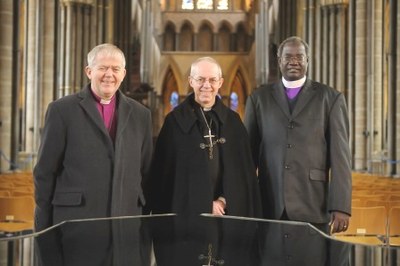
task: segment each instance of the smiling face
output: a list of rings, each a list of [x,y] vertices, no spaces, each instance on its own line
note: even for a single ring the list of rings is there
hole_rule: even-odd
[[[300,43],[294,42],[289,42],[284,45],[282,50],[282,54],[279,56],[278,61],[281,73],[285,80],[290,81],[298,80],[302,78],[306,75],[308,64],[308,59],[304,45]]]
[[[207,60],[199,61],[192,66],[191,75],[189,78],[189,85],[193,88],[195,96],[195,101],[203,107],[210,108],[214,105],[215,101],[215,97],[217,96],[219,90],[223,83],[223,79],[221,76],[221,72],[220,68],[217,63]]]
[[[117,53],[113,53],[100,51],[95,57],[93,61],[90,65],[86,67],[85,71],[87,76],[91,81],[91,86],[92,90],[96,95],[102,99],[107,100],[111,99],[116,92],[120,86],[125,76],[126,72],[124,65],[124,60],[121,54]]]

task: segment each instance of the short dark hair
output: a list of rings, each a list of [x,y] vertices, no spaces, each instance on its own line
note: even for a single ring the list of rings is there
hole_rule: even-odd
[[[304,46],[307,58],[309,55],[309,47],[307,43],[302,39],[300,37],[294,36],[292,36],[286,39],[280,44],[277,52],[277,56],[280,57],[281,57],[283,50],[284,46],[289,43],[294,44],[300,44]]]

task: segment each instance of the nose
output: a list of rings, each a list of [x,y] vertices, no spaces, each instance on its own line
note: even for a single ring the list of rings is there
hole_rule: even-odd
[[[113,72],[111,67],[108,67],[105,73],[105,75],[110,76],[111,76]]]
[[[203,87],[211,87],[211,83],[210,80],[206,79],[203,84]]]

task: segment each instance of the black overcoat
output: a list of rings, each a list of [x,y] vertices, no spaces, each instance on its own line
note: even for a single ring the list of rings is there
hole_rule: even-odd
[[[150,201],[150,207],[153,213],[175,213],[189,215],[212,212],[213,193],[211,181],[207,166],[208,154],[206,150],[200,148],[200,143],[204,143],[204,138],[197,126],[197,117],[189,100],[194,95],[190,95],[185,101],[168,114],[157,140],[148,188],[149,193],[147,197]],[[222,104],[218,97],[213,108],[220,121],[220,136],[227,141],[223,144],[219,144],[222,166],[222,181],[224,194],[227,204],[226,215],[253,217],[258,216],[260,208],[259,189],[254,165],[252,160],[248,136],[245,128],[238,114]]]
[[[208,219],[198,216],[202,213],[212,213],[212,206],[214,198],[213,186],[208,169],[208,151],[200,148],[200,144],[205,142],[198,126],[198,119],[192,104],[193,94],[167,115],[156,144],[149,183],[145,185],[149,207],[153,213],[176,213],[177,217],[170,223],[156,224],[153,238],[157,265],[203,265],[207,262],[199,259],[203,255],[208,255],[208,247],[212,247],[213,257],[217,259],[223,259],[227,265],[254,265],[253,247],[256,234],[254,224],[226,219]],[[223,195],[227,201],[226,215],[253,217],[260,217],[261,207],[258,184],[254,165],[252,161],[249,141],[247,133],[238,114],[223,105],[217,97],[213,109],[219,120],[219,137],[227,140],[219,148],[222,176]]]

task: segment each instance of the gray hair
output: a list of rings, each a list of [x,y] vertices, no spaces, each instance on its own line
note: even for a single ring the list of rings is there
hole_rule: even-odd
[[[122,67],[125,68],[126,62],[126,60],[124,54],[121,49],[114,45],[109,43],[105,43],[96,46],[88,53],[87,58],[87,62],[89,67],[92,67],[95,63],[96,59],[99,54],[102,54],[111,56],[120,57],[122,60]]]
[[[220,65],[216,60],[211,57],[202,57],[197,59],[191,64],[190,75],[191,76],[193,76],[195,74],[198,63],[205,61],[216,65],[218,69],[218,74],[220,79],[222,76],[222,70]]]
[[[285,45],[289,43],[292,44],[299,44],[304,46],[307,58],[309,55],[309,47],[307,43],[302,39],[300,37],[294,36],[292,36],[286,39],[280,44],[277,52],[277,56],[280,57],[282,56],[283,49]]]

